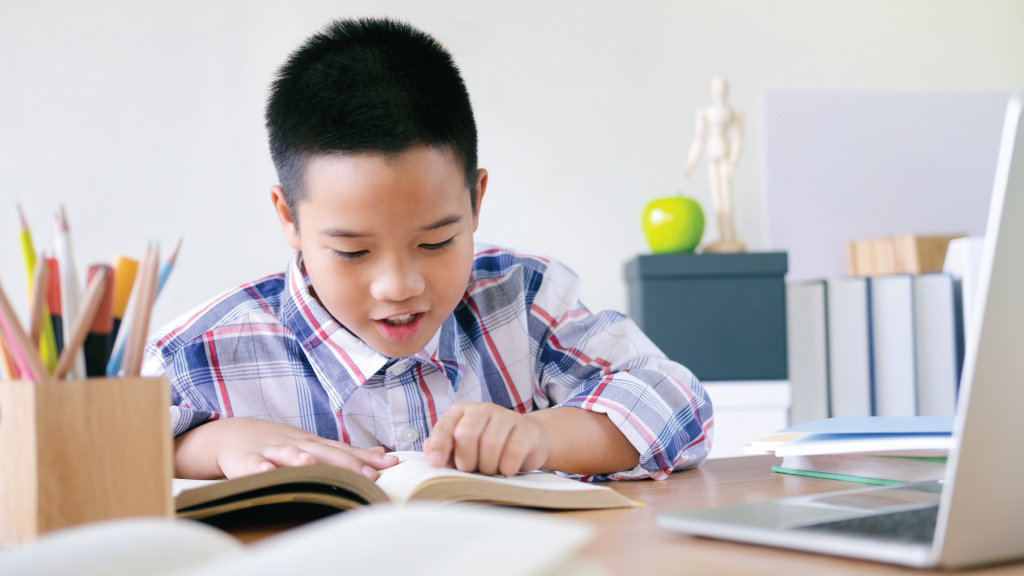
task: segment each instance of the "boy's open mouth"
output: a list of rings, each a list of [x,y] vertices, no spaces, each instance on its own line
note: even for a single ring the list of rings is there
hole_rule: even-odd
[[[395,316],[388,318],[382,320],[392,326],[402,326],[411,323],[415,319],[416,313],[412,314],[408,314]]]
[[[425,312],[416,312],[416,313],[397,315],[382,319],[376,321],[378,328],[384,337],[390,340],[397,341],[403,341],[411,339],[417,335],[423,323],[425,316]]]

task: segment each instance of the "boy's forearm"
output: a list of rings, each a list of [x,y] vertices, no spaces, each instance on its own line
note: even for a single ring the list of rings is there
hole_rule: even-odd
[[[180,478],[211,479],[222,478],[223,474],[217,462],[217,447],[215,442],[217,435],[217,422],[211,422],[199,426],[180,435],[174,439],[174,462],[175,476]]]
[[[606,414],[573,407],[558,407],[531,412],[525,415],[544,427],[551,441],[550,455],[542,467],[568,473],[588,475],[613,473],[634,468],[639,463],[639,453]]]

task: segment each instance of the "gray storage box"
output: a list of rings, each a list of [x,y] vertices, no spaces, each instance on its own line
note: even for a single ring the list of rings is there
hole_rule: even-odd
[[[785,286],[784,277],[787,270],[787,255],[784,251],[767,253],[642,255],[627,263],[625,270],[629,294],[629,314],[639,326],[668,357],[686,366],[701,380],[714,381],[759,380],[787,380]]]

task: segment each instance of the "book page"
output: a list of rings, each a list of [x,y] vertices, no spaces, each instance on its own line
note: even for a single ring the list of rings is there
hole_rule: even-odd
[[[206,480],[172,478],[172,498],[175,498],[184,491],[209,485],[224,482],[224,479]]]
[[[518,474],[512,478],[489,476],[478,473],[468,473],[449,468],[433,468],[425,463],[425,453],[407,451],[390,453],[399,458],[400,464],[381,471],[376,483],[395,503],[405,502],[417,487],[428,481],[443,478],[462,478],[534,489],[557,491],[572,491],[605,490],[606,488],[558,476],[552,473],[537,471]]]

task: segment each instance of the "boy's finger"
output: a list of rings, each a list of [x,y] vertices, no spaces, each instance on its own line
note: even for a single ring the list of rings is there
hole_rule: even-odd
[[[221,471],[227,479],[229,479],[257,474],[275,469],[275,465],[258,453],[250,453],[236,462],[227,462],[221,466]]]
[[[427,464],[433,467],[438,468],[445,466],[448,461],[452,451],[453,445],[452,433],[464,411],[457,403],[443,415],[434,426],[429,437],[429,449],[425,444],[426,458]]]
[[[336,443],[332,442],[331,446],[345,451],[362,460],[367,464],[378,469],[383,469],[393,466],[399,462],[398,457],[383,454],[383,447],[379,447],[380,451],[369,449],[358,448],[344,443]]]
[[[479,443],[490,418],[490,414],[482,410],[466,412],[455,427],[453,432],[455,460],[456,468],[461,471],[472,472],[477,470],[478,463]]]
[[[488,422],[487,426],[480,438],[478,461],[478,469],[481,473],[492,475],[498,473],[499,463],[504,447],[515,424],[514,420],[507,418],[491,418]]]
[[[316,458],[306,451],[294,445],[288,444],[269,447],[263,451],[262,456],[271,462],[276,466],[292,467],[307,466],[312,465],[317,463]]]
[[[513,476],[520,471],[523,463],[533,447],[529,445],[528,435],[524,432],[522,427],[514,427],[509,435],[502,452],[502,455],[498,467],[500,473],[505,476]]]
[[[363,460],[344,450],[323,444],[317,443],[311,443],[310,445],[304,446],[305,450],[315,458],[318,462],[341,468],[347,469],[363,475],[375,481],[379,475],[377,469],[369,465]]]

